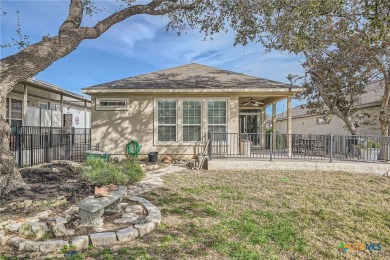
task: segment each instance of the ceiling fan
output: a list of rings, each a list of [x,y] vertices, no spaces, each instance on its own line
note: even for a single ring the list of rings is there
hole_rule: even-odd
[[[241,103],[242,106],[252,105],[253,106],[259,106],[264,104],[263,102],[257,101],[251,97],[249,100],[249,101]]]

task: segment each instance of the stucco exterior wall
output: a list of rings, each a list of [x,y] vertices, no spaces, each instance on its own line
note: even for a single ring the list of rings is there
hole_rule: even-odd
[[[335,135],[352,135],[345,127],[345,123],[338,117],[334,115],[332,119],[329,124],[317,124],[317,119],[321,116],[306,116],[302,117],[297,117],[292,119],[292,129],[294,134],[302,134],[325,135],[331,133]],[[379,119],[374,121],[375,126],[366,126],[364,125],[359,127],[359,135],[380,135],[379,125]],[[277,120],[275,127],[278,132],[282,134],[287,134],[287,120]],[[368,113],[372,116],[379,116],[379,107],[373,107],[369,108],[360,109],[359,113]]]
[[[192,158],[198,151],[195,143],[183,143],[159,144],[156,139],[155,130],[157,133],[157,126],[155,122],[155,101],[161,99],[175,99],[179,100],[183,99],[212,100],[219,100],[223,99],[227,100],[227,126],[228,132],[233,132],[237,133],[239,130],[239,101],[238,96],[233,96],[217,97],[202,95],[145,95],[123,94],[106,94],[102,95],[92,95],[92,126],[92,144],[98,144],[100,149],[113,154],[113,156],[122,157],[126,157],[126,145],[131,140],[135,140],[142,145],[141,154],[144,158],[149,152],[156,151],[161,155],[168,155],[174,158]],[[100,97],[109,98],[125,97],[129,99],[128,110],[96,110],[96,98]],[[202,124],[202,135],[207,134],[205,123],[207,120],[203,106],[202,117],[203,117]]]

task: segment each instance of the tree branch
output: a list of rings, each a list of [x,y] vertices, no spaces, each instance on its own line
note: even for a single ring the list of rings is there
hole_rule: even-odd
[[[83,16],[83,7],[82,0],[71,0],[71,3],[70,3],[68,16],[62,25],[61,25],[59,29],[59,33],[60,35],[65,31],[77,28],[80,26]]]
[[[173,4],[176,0],[169,1],[155,0],[147,5],[138,5],[130,6],[118,12],[111,15],[105,19],[99,22],[93,27],[82,27],[78,29],[82,31],[84,39],[93,39],[98,37],[114,25],[126,19],[131,16],[138,14],[159,15],[163,15],[171,12],[177,10],[188,10],[195,9],[203,0],[196,0],[190,4]],[[169,2],[173,3],[161,9],[158,9],[164,2]]]

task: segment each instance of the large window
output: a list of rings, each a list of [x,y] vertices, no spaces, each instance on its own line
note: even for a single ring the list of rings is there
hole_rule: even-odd
[[[158,142],[177,142],[177,133],[176,129],[177,125],[177,101],[157,101],[158,121]]]
[[[227,114],[226,107],[226,101],[208,101],[208,131],[210,131],[216,133],[225,133],[226,131]]]
[[[155,125],[156,127],[154,139],[156,143],[162,144],[167,142],[179,144],[189,144],[201,141],[203,136],[209,131],[215,133],[214,140],[226,140],[227,122],[227,100],[218,100],[196,99],[184,98],[182,99],[157,99],[155,103]]]
[[[227,135],[223,134],[227,132],[226,122],[227,124],[227,110],[226,105],[227,105],[226,101],[208,101],[208,131],[213,133],[213,140],[218,141],[226,141],[226,136]]]
[[[201,137],[201,101],[183,101],[183,140],[184,142],[189,141],[200,141]]]

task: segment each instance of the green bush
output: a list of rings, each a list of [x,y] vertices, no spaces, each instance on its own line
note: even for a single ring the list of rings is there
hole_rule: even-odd
[[[118,166],[108,163],[110,162],[105,162],[101,159],[92,158],[87,160],[85,163],[86,166],[90,166],[90,168],[83,171],[82,178],[90,183],[94,185],[106,185],[110,184],[121,185],[126,184],[130,181],[128,175],[123,172]]]
[[[134,183],[140,181],[143,177],[144,179],[145,174],[143,170],[138,162],[128,161],[126,161],[123,166],[123,170],[125,174],[129,177],[129,181],[130,183]]]
[[[126,161],[122,166],[118,165],[112,164],[101,159],[95,158],[91,158],[86,160],[85,165],[91,167],[83,171],[82,178],[90,183],[94,185],[109,185],[107,184],[123,185],[129,183],[133,183],[141,180],[145,175],[140,165],[136,162]]]

